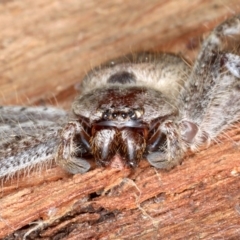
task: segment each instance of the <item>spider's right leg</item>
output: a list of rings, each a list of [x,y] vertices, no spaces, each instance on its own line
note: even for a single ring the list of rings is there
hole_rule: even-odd
[[[72,174],[81,173],[87,172],[90,168],[90,164],[82,157],[78,157],[80,151],[80,155],[84,155],[85,153],[89,152],[90,148],[89,141],[90,138],[83,128],[81,124],[77,121],[71,121],[66,125],[61,134],[61,142],[58,149],[56,157],[56,162],[64,169]],[[76,140],[80,142],[80,146],[76,144]]]
[[[184,119],[188,121],[193,122],[198,125],[199,131],[191,147],[194,148],[203,143],[204,141],[213,139],[222,131],[230,127],[232,123],[240,119],[240,96],[239,87],[240,59],[239,55],[240,29],[240,14],[224,22],[213,30],[213,31],[203,44],[203,46],[195,64],[190,78],[186,83],[185,87],[181,94],[181,99],[179,105]]]

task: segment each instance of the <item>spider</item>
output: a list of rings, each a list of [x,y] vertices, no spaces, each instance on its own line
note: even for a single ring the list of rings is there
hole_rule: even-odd
[[[118,166],[136,168],[140,160],[146,158],[151,165],[160,169],[169,169],[182,162],[185,152],[189,149],[195,151],[202,145],[210,142],[240,119],[240,63],[239,48],[240,26],[240,14],[217,26],[205,41],[193,67],[191,67],[179,56],[166,53],[137,53],[116,59],[95,68],[86,75],[81,84],[81,93],[72,104],[72,114],[70,118],[65,111],[53,108],[33,107],[1,107],[0,112],[1,117],[0,122],[1,141],[0,156],[0,177],[9,176],[22,169],[30,169],[34,166],[53,159],[66,170],[71,173],[84,173],[91,168],[90,160],[94,159],[97,164],[104,167],[114,167],[117,161]]]

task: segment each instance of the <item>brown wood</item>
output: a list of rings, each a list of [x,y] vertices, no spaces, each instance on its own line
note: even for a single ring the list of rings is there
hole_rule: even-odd
[[[138,169],[132,172],[126,169],[121,171],[106,169],[96,169],[85,174],[72,176],[65,173],[58,167],[32,173],[3,183],[0,205],[0,238],[19,239],[34,226],[36,230],[29,235],[33,239],[105,239],[235,239],[240,238],[240,180],[239,147],[240,133],[237,128],[227,133],[230,138],[223,138],[216,144],[195,154],[189,154],[181,165],[168,172],[157,170],[149,166],[144,160]],[[34,0],[0,1],[0,74],[1,104],[56,104],[68,108],[76,93],[74,86],[90,68],[107,59],[133,51],[149,49],[181,53],[191,62],[196,55],[202,38],[218,23],[240,10],[239,0],[187,1],[165,1],[161,0],[143,1],[139,0],[131,1],[102,1],[98,0],[92,1],[64,0],[60,1]]]

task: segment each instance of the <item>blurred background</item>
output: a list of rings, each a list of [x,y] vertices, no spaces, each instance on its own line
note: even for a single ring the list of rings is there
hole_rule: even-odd
[[[23,105],[30,105],[39,104],[43,105],[54,104],[68,109],[72,100],[76,94],[76,87],[88,70],[102,62],[130,52],[147,50],[168,51],[182,54],[190,63],[194,60],[202,40],[213,27],[228,17],[240,11],[240,0],[214,0],[210,1],[198,0],[168,0],[136,0],[132,1],[122,0],[91,0],[87,1],[73,0],[23,0],[5,0],[0,2],[0,105],[8,105],[12,104]]]

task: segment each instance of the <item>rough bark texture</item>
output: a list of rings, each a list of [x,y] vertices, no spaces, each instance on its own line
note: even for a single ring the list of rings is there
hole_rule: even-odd
[[[238,127],[227,133],[230,138],[223,138],[216,144],[193,155],[189,153],[181,165],[168,172],[157,170],[149,166],[147,162],[142,161],[140,167],[134,171],[127,170],[119,171],[111,169],[96,169],[85,174],[72,176],[65,173],[57,166],[47,170],[37,171],[26,176],[21,176],[3,184],[0,202],[0,238],[13,239],[22,239],[25,232],[29,233],[29,239],[221,239],[240,239],[240,175],[239,152],[240,132]],[[108,1],[98,0],[92,1],[66,0],[58,1],[38,0],[12,1],[0,1],[0,74],[1,104],[56,104],[68,108],[76,93],[74,86],[79,82],[87,70],[103,61],[129,52],[148,49],[175,52],[179,52],[192,62],[196,55],[202,38],[220,22],[235,13],[240,12],[240,0],[186,1],[166,1],[162,0],[144,1],[140,0],[130,1]],[[33,227],[34,231],[29,232]]]

